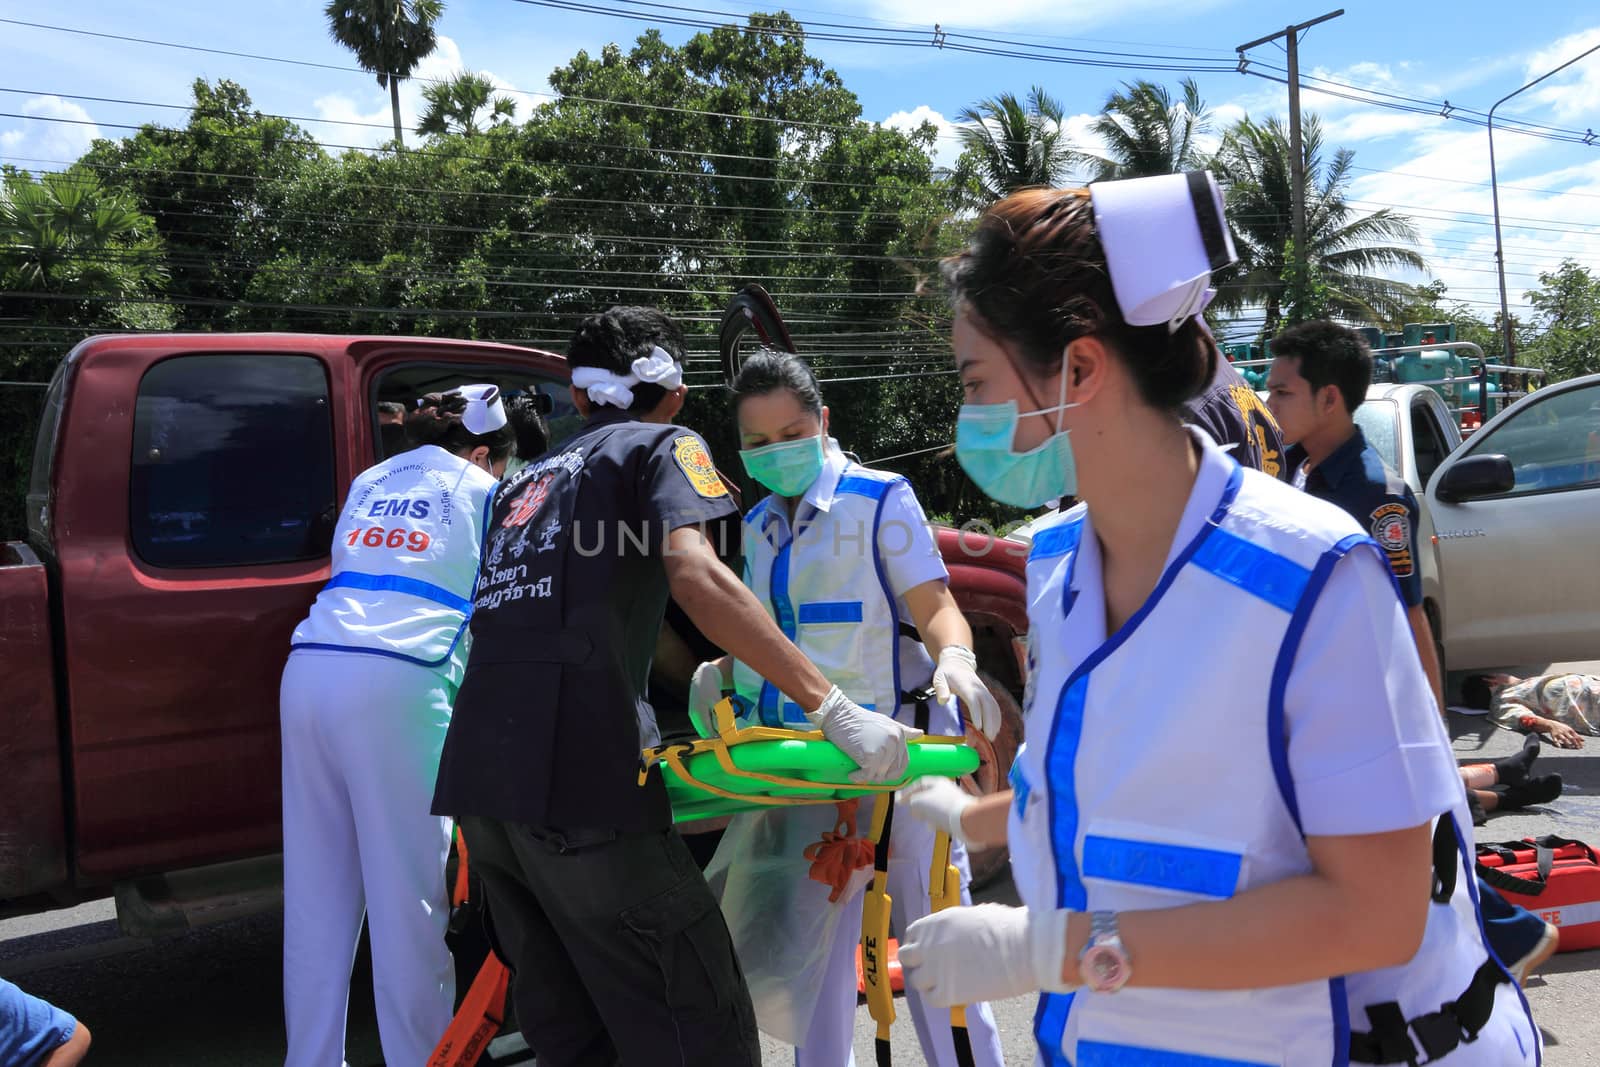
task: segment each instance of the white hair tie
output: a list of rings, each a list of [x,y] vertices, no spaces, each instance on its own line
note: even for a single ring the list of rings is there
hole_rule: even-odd
[[[452,391],[466,399],[467,404],[462,416],[462,424],[469,432],[479,436],[496,431],[507,425],[508,419],[500,395],[499,387],[492,384],[474,384],[461,386]]]
[[[586,391],[592,403],[609,405],[624,409],[630,408],[634,400],[632,387],[643,383],[656,384],[669,391],[675,390],[682,385],[682,368],[668,352],[656,345],[647,356],[633,360],[629,375],[618,375],[603,368],[593,367],[581,367],[573,369],[571,379],[573,386]]]

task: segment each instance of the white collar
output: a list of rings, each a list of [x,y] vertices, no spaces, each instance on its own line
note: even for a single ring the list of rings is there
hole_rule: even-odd
[[[1196,538],[1215,512],[1230,478],[1238,464],[1202,429],[1188,425],[1188,430],[1200,448],[1198,471],[1166,560],[1165,566],[1170,567],[1177,555]]]
[[[802,501],[825,513],[829,511],[844,471],[850,462],[840,448],[835,438],[825,438],[823,469],[802,497]]]
[[[1204,430],[1194,426],[1185,426],[1200,448],[1198,471],[1164,563],[1163,573],[1172,566],[1175,559],[1199,534],[1215,512],[1237,463]],[[1094,531],[1092,508],[1085,512],[1085,526],[1080,543],[1080,564],[1086,552],[1096,572],[1101,565],[1098,544]],[[1075,575],[1082,572],[1075,568]]]

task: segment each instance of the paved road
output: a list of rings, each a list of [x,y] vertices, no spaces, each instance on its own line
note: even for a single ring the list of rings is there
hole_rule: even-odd
[[[0,923],[0,973],[85,1019],[97,1035],[92,1063],[109,1067],[262,1067],[282,1063],[280,938],[282,920],[274,914],[236,920],[163,944],[132,942],[119,936],[108,902]],[[1600,1061],[1600,952],[1559,955],[1526,990],[1546,1039],[1548,1067],[1578,1067]],[[1600,741],[1579,754],[1543,747],[1539,769],[1562,772],[1567,794],[1540,812],[1497,817],[1476,832],[1481,842],[1554,832],[1600,843]],[[350,1009],[349,1063],[369,1067],[380,1060],[365,953],[359,959]],[[1456,717],[1451,725],[1457,754],[1465,759],[1511,754],[1519,745],[1519,736],[1494,729],[1483,720]],[[1008,1065],[1032,1064],[1030,997],[996,1004]],[[902,1009],[894,1031],[897,1065],[922,1065],[908,1016]],[[872,1064],[872,1025],[863,1008],[858,1019],[857,1063]],[[792,1062],[784,1046],[768,1042],[764,1062],[775,1065]],[[1002,885],[985,895],[989,899],[1009,900],[1010,885]],[[1583,665],[1600,672],[1599,663]]]

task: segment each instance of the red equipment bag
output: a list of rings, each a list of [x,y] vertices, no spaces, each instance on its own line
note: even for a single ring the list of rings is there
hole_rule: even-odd
[[[1477,873],[1485,882],[1500,891],[1509,902],[1520,905],[1559,928],[1558,951],[1566,952],[1600,947],[1600,858],[1595,849],[1579,841],[1548,835],[1541,838],[1477,846]]]

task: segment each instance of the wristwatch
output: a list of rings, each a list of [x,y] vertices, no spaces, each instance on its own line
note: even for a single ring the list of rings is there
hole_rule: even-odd
[[[1119,990],[1128,982],[1132,973],[1131,962],[1120,938],[1116,913],[1108,911],[1096,911],[1091,914],[1091,929],[1089,937],[1079,957],[1080,976],[1085,987],[1094,992],[1113,993]]]

